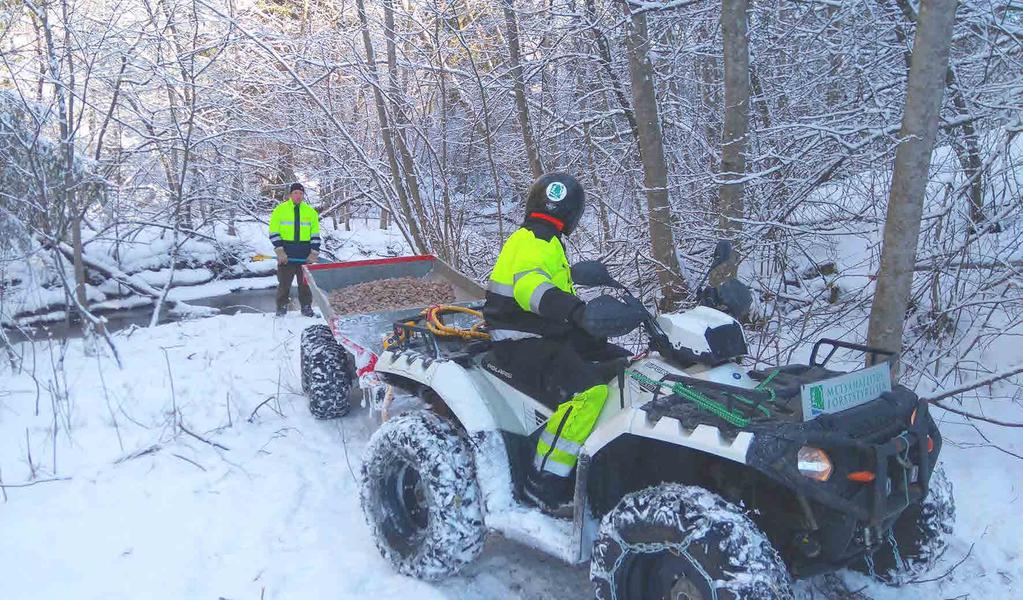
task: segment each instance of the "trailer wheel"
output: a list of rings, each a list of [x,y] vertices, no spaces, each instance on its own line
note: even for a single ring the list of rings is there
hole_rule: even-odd
[[[309,394],[309,373],[310,355],[314,349],[334,338],[331,331],[326,325],[314,325],[304,329],[301,335],[300,342],[300,365],[301,381],[303,392]]]
[[[793,594],[787,570],[780,556],[757,526],[738,508],[717,495],[699,487],[674,484],[663,484],[626,495],[603,519],[598,537],[593,546],[590,577],[598,600],[652,600],[663,599],[712,600],[792,600]]]
[[[352,382],[351,376],[352,366],[350,357],[335,339],[327,325],[313,325],[303,331],[300,344],[301,374],[302,386],[309,399],[310,412],[318,419],[330,419],[343,416],[349,411]]]
[[[451,575],[476,558],[482,550],[486,533],[482,513],[482,496],[477,483],[472,451],[467,438],[448,421],[426,409],[400,415],[387,421],[374,433],[367,447],[362,469],[361,505],[379,551],[401,574],[429,580]]]
[[[947,547],[955,523],[955,508],[952,484],[940,465],[933,470],[929,483],[929,491],[923,502],[908,507],[896,521],[887,539],[873,555],[873,571],[867,563],[856,569],[864,572],[889,585],[898,587],[931,568]]]

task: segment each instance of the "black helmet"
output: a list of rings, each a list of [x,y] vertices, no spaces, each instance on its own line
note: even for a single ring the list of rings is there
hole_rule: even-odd
[[[566,235],[570,235],[578,224],[585,210],[585,192],[582,186],[573,176],[559,172],[553,172],[541,176],[533,183],[528,192],[526,203],[526,217],[534,213],[539,213],[551,216],[564,223],[560,231]]]

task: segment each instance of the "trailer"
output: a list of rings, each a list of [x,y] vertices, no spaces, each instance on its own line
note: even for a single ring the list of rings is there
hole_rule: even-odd
[[[316,418],[326,419],[344,416],[349,410],[354,389],[361,389],[364,403],[379,409],[386,401],[386,387],[374,371],[377,359],[384,349],[384,340],[398,328],[404,328],[409,335],[417,335],[419,328],[403,324],[420,317],[428,304],[416,305],[393,310],[341,314],[331,305],[330,296],[340,290],[368,282],[402,278],[411,278],[450,284],[454,294],[453,305],[473,309],[480,309],[485,292],[481,286],[432,254],[307,265],[303,266],[303,275],[307,278],[314,301],[326,323],[312,326],[303,331],[300,346],[302,387],[310,401],[310,410]],[[470,327],[471,315],[455,315],[454,325]]]

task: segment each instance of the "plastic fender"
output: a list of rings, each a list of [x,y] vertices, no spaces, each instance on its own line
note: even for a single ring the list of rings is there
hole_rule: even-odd
[[[759,383],[752,379],[744,368],[734,363],[726,363],[715,367],[707,368],[694,367],[686,372],[687,376],[716,383],[749,389],[754,389]]]
[[[498,429],[496,423],[475,385],[464,368],[451,361],[429,361],[421,355],[410,353],[397,354],[385,351],[378,358],[373,371],[380,373],[390,373],[418,382],[432,389],[445,403],[458,419],[467,432],[473,433]]]
[[[754,438],[754,433],[743,431],[738,433],[734,438],[723,435],[717,427],[702,424],[689,431],[677,419],[665,417],[654,423],[650,422],[643,411],[635,408],[628,408],[620,412],[591,434],[584,445],[584,451],[593,457],[605,446],[614,440],[626,434],[662,441],[697,451],[715,455],[742,464],[746,464],[746,456]]]

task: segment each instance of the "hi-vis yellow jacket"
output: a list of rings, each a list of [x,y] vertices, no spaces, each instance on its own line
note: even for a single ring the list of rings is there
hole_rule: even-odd
[[[483,312],[488,325],[496,340],[563,334],[576,327],[570,322],[571,313],[584,303],[576,296],[566,254],[555,226],[542,220],[530,218],[522,227],[512,234],[504,244],[491,274]]]
[[[297,206],[290,200],[286,200],[274,208],[271,214],[269,229],[269,237],[274,247],[283,247],[290,261],[305,261],[313,250],[319,251],[320,241],[318,215],[315,209],[303,202]]]

